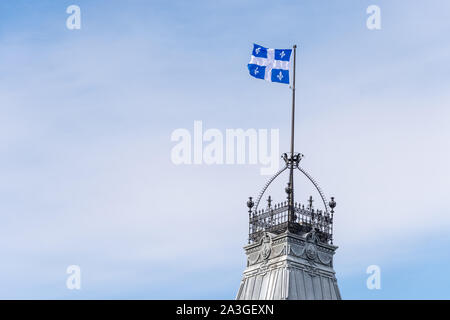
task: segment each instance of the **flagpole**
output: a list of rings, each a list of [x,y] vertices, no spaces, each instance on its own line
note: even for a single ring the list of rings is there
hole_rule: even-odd
[[[292,88],[292,104],[291,127],[291,152],[290,167],[289,186],[290,190],[289,205],[290,213],[288,217],[288,226],[290,221],[294,222],[294,181],[293,177],[294,163],[294,137],[295,103],[295,83],[296,73],[295,75],[296,69],[296,50],[297,46],[295,44],[293,47],[293,79]]]

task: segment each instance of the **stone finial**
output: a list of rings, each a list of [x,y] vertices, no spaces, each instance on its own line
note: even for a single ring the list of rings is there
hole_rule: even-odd
[[[331,209],[331,213],[334,213],[334,208],[336,207],[336,203],[333,196],[332,198],[331,196],[331,202],[330,200],[329,205]]]
[[[289,203],[290,203],[291,198],[292,194],[292,190],[290,182],[288,182],[287,185],[286,189],[285,187],[285,191],[287,195],[288,204]]]
[[[272,200],[271,196],[269,195],[268,199],[267,200],[268,204],[268,208],[271,208]]]
[[[314,201],[311,195],[308,200],[309,205],[308,209],[309,207],[309,210],[312,210],[313,206],[313,201]]]
[[[249,214],[251,212],[254,205],[254,203],[251,196],[250,198],[249,196],[249,200],[247,202],[247,207],[249,208],[249,212],[248,210]]]

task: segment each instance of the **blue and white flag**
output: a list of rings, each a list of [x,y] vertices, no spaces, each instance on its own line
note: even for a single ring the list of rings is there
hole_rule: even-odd
[[[259,79],[264,79],[267,81],[289,84],[289,66],[292,49],[276,49],[266,48],[254,43],[251,59],[248,65],[250,75]]]

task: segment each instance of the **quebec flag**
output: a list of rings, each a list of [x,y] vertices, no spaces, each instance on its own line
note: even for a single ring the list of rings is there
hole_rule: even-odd
[[[251,59],[248,65],[248,69],[251,76],[260,79],[264,79],[267,81],[289,84],[289,66],[292,49],[276,49],[266,48],[254,43]]]

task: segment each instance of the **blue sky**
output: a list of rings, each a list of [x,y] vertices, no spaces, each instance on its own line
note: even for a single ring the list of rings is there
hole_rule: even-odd
[[[205,128],[280,128],[281,150],[288,150],[291,93],[287,87],[250,78],[246,70],[253,42],[277,49],[298,45],[296,150],[306,155],[301,163],[319,182],[328,195],[336,196],[335,243],[339,246],[334,263],[343,299],[449,298],[448,258],[450,219],[448,206],[450,118],[450,52],[448,15],[450,4],[446,1],[282,1],[15,1],[0,2],[0,249],[0,298],[125,298],[234,299],[245,264],[244,246],[247,235],[246,197],[257,194],[267,178],[260,175],[258,165],[221,165],[173,166],[170,157],[172,131],[178,128],[192,129],[194,120],[202,120]],[[75,263],[82,269],[82,290],[66,290],[66,267]],[[366,29],[366,8],[373,3],[381,7],[382,29],[374,32]],[[366,289],[366,268],[373,263],[381,267],[381,290],[373,291]],[[66,29],[67,7],[72,4],[81,6],[82,30]],[[305,200],[311,191],[299,181],[298,197]]]

